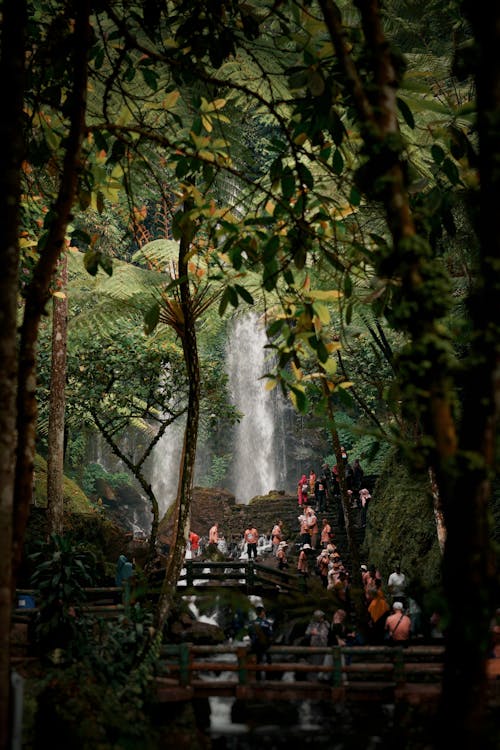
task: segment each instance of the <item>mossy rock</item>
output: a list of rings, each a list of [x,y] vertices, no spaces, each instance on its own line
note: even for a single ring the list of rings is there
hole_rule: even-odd
[[[93,510],[95,506],[79,486],[72,480],[65,476],[63,482],[64,507],[66,512],[81,513],[85,513]],[[33,504],[37,507],[47,508],[47,462],[41,455],[36,454],[34,464],[34,481]]]

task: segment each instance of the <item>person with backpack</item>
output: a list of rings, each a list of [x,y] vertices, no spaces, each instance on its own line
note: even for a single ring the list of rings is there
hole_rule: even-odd
[[[404,613],[403,604],[399,601],[395,601],[392,606],[393,612],[387,617],[385,622],[386,642],[398,645],[407,645],[409,641],[411,633],[411,619]]]
[[[271,657],[269,650],[272,643],[273,633],[273,623],[267,618],[265,608],[261,605],[256,607],[256,618],[250,623],[249,630],[249,634],[251,645],[251,653],[256,654],[256,665],[266,663],[271,665]],[[257,669],[256,674],[256,680],[260,681],[265,678],[265,672],[263,673]]]

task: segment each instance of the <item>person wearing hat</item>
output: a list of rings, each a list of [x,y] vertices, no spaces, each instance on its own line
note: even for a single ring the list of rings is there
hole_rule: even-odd
[[[297,562],[297,569],[298,573],[302,576],[304,580],[305,587],[307,590],[307,580],[309,577],[309,562],[308,551],[312,549],[310,544],[306,543],[307,544],[303,544],[300,550]]]
[[[400,645],[404,645],[409,642],[411,631],[411,619],[404,613],[403,604],[399,601],[395,601],[392,606],[392,613],[387,618],[385,623],[386,641]]]
[[[287,559],[287,553],[288,543],[283,540],[278,544],[278,548],[276,553],[276,557],[278,561],[278,569],[281,570],[285,569],[289,567]]]
[[[328,577],[330,557],[326,549],[323,549],[316,559],[316,567],[323,586],[325,588],[327,588],[328,582]]]

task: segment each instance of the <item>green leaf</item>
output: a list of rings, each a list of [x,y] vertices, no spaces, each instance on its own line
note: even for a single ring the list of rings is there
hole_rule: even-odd
[[[287,201],[294,195],[295,191],[295,178],[293,173],[290,168],[286,168],[282,176],[281,181],[281,185],[283,196]]]
[[[84,255],[83,262],[84,262],[84,266],[88,273],[94,276],[97,274],[99,266],[99,261],[98,254],[93,250],[87,250]]]
[[[431,154],[433,159],[436,164],[441,164],[445,157],[445,153],[443,149],[438,145],[437,144],[433,144],[431,148]]]
[[[349,202],[354,206],[359,206],[361,202],[361,195],[357,188],[353,186],[351,189],[350,193]]]
[[[220,316],[222,317],[226,310],[229,300],[229,298],[228,289],[226,288],[221,298],[219,305],[218,311]]]
[[[247,303],[251,305],[255,302],[252,296],[248,290],[244,287],[240,285],[236,284],[235,283],[234,288],[239,296],[247,302]]]
[[[268,328],[268,335],[270,338],[278,334],[286,323],[285,319],[279,318],[271,323]]]
[[[113,264],[111,256],[103,253],[99,253],[99,259],[98,259],[100,267],[104,270],[107,275],[111,277],[113,273]]]
[[[271,165],[270,170],[270,179],[273,184],[280,180],[283,170],[283,166],[281,158],[277,158]]]
[[[398,107],[406,123],[411,129],[415,129],[415,122],[412,111],[404,100],[398,97],[396,99]]]
[[[314,179],[309,169],[302,164],[298,164],[298,173],[301,183],[310,189],[314,189]]]
[[[153,92],[158,90],[158,77],[156,73],[148,68],[142,68],[142,76],[145,82]]]
[[[353,288],[351,276],[347,273],[344,280],[344,294],[346,298],[350,297],[352,293],[352,288]]]
[[[342,173],[344,166],[344,161],[341,152],[337,147],[334,152],[332,158],[332,167],[335,173],[339,175]]]
[[[455,163],[449,158],[445,158],[441,166],[442,171],[445,173],[449,180],[452,185],[456,185],[460,183],[460,177],[458,169]]]
[[[156,327],[159,321],[160,307],[157,302],[144,314],[144,330],[146,334],[150,334]]]

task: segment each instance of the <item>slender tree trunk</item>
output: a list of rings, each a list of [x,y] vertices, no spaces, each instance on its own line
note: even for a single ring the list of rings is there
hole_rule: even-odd
[[[152,523],[149,538],[149,547],[146,565],[152,562],[156,553],[156,542],[158,533],[159,521],[159,508],[157,499],[150,483],[145,477],[141,468],[151,453],[153,448],[159,441],[170,422],[165,422],[160,429],[139,462],[134,463],[113,438],[111,433],[99,418],[95,412],[92,412],[92,416],[97,427],[115,455],[127,466],[142,488],[146,495],[150,503],[152,518]]]
[[[60,284],[59,291],[64,297],[53,296],[51,376],[50,387],[48,441],[47,480],[47,507],[49,523],[49,532],[62,535],[63,531],[64,505],[64,494],[63,490],[64,470],[65,409],[67,344],[67,321],[68,311],[67,288],[68,271],[67,266],[67,252],[61,255]]]
[[[0,122],[0,372],[0,546],[2,552],[0,566],[0,750],[10,749],[10,641],[12,602],[12,524],[14,487],[16,439],[16,398],[18,373],[17,348],[17,316],[18,294],[20,202],[21,188],[21,167],[24,156],[23,116],[25,39],[27,16],[25,0],[4,0],[2,7],[1,32],[2,38],[0,62],[0,90],[10,93],[4,97]]]
[[[73,63],[73,89],[69,95],[69,111],[70,125],[58,195],[52,210],[54,217],[45,243],[33,272],[32,279],[26,291],[26,301],[19,348],[19,379],[17,399],[17,416],[18,448],[16,461],[14,526],[13,533],[13,577],[12,584],[15,589],[18,570],[22,559],[24,539],[32,495],[37,412],[36,393],[36,346],[40,321],[49,298],[49,290],[65,241],[65,237],[76,193],[80,168],[81,148],[86,128],[85,123],[87,85],[87,61],[90,43],[90,28],[89,23],[90,5],[88,0],[81,0],[76,7],[74,32]]]
[[[167,618],[171,604],[175,595],[177,584],[184,561],[186,548],[190,527],[190,517],[199,421],[200,375],[195,322],[189,284],[188,267],[188,259],[189,241],[183,237],[180,242],[178,268],[180,282],[181,304],[183,319],[182,345],[189,383],[188,406],[181,460],[177,495],[175,503],[174,522],[171,547],[157,613],[157,627],[161,629]]]
[[[443,556],[444,552],[446,541],[446,527],[444,519],[444,515],[439,490],[433,469],[429,469],[429,478],[433,502],[434,515],[436,526],[437,537],[440,551]]]

